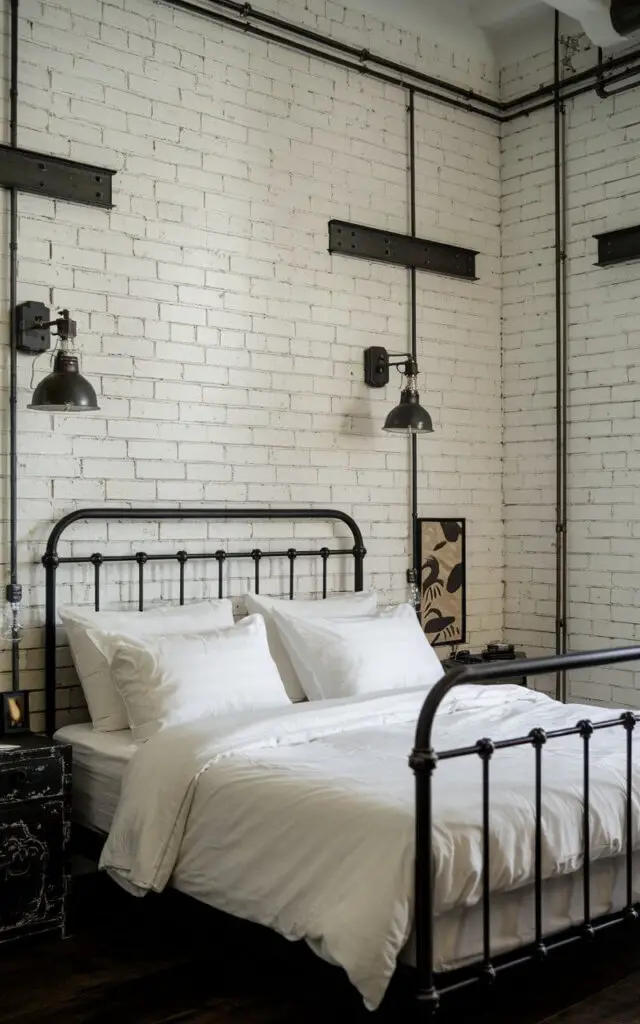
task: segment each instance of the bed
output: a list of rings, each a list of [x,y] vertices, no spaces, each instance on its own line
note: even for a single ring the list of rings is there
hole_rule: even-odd
[[[637,920],[640,769],[633,712],[563,706],[534,691],[512,686],[486,686],[513,674],[513,665],[488,664],[451,671],[426,694],[420,689],[304,704],[173,727],[137,747],[126,733],[96,736],[88,726],[68,726],[57,734],[73,745],[77,822],[103,840],[102,865],[124,888],[137,895],[172,886],[204,903],[273,928],[292,940],[304,938],[320,956],[343,967],[371,1009],[379,1005],[397,963],[409,964],[417,998],[432,1012],[445,992],[493,977],[512,963],[541,960],[557,945],[588,937],[613,922]],[[98,608],[100,571],[108,555],[58,555],[58,540],[77,519],[128,519],[131,509],[77,512],[56,526],[47,550],[47,636],[55,641],[56,573],[62,563],[83,560],[94,567]],[[353,547],[303,549],[321,560],[323,597],[327,595],[329,557],[354,559],[354,591],[362,590],[364,548],[358,526],[340,512],[281,510],[279,518],[327,517],[351,530]],[[638,658],[634,648],[534,660],[521,664],[524,675]],[[275,515],[268,510],[172,510],[168,516],[219,519]],[[47,646],[47,708],[53,729],[56,685],[55,642]],[[260,565],[270,551],[233,552],[253,561],[255,590],[260,586]],[[288,559],[291,597],[298,553],[283,547],[272,556]],[[138,565],[139,596],[144,594],[144,567],[151,556],[127,556]],[[183,601],[185,552],[161,556],[178,562]],[[222,551],[212,553],[222,592]],[[134,518],[156,520],[158,510],[143,510]]]

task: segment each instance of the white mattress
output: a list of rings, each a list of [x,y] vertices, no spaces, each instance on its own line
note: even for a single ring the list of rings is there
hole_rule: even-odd
[[[74,820],[80,824],[107,833],[110,827],[120,795],[122,775],[137,746],[133,741],[129,730],[110,732],[95,731],[89,723],[66,726],[56,731],[55,738],[71,745],[73,754],[73,804]]]

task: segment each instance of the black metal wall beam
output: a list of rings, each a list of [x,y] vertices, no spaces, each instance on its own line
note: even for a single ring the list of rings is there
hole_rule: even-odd
[[[598,258],[597,265],[604,267],[640,259],[640,225],[593,236],[598,240]]]
[[[0,186],[21,191],[85,205],[112,208],[112,179],[115,171],[22,149],[9,145],[0,145]]]
[[[329,223],[329,252],[372,260],[469,280],[476,280],[475,263],[476,251],[438,242],[431,241],[408,235],[404,235],[332,219]]]

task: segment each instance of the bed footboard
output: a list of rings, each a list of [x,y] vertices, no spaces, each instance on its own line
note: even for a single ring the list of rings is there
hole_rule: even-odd
[[[640,646],[632,647],[553,656],[507,663],[494,662],[457,667],[450,671],[431,689],[424,702],[417,725],[414,748],[409,760],[416,782],[415,915],[417,999],[432,1013],[437,1010],[442,995],[480,982],[492,983],[501,971],[518,964],[540,962],[553,949],[581,940],[591,939],[598,931],[620,922],[638,920],[638,909],[633,901],[633,825],[632,754],[633,732],[640,716],[630,710],[605,721],[581,720],[573,727],[547,731],[536,727],[526,735],[494,742],[487,737],[470,746],[438,752],[432,746],[433,723],[440,704],[450,691],[459,685],[475,683],[497,684],[508,682],[516,673],[526,677],[601,665],[640,660]],[[442,760],[478,756],[481,766],[482,800],[482,958],[448,981],[434,971],[434,943],[435,921],[434,899],[432,791],[434,773]],[[535,776],[534,821],[534,942],[507,955],[491,959],[490,822],[491,761],[495,750],[529,745],[533,751]],[[550,936],[543,933],[542,820],[542,770],[544,749],[547,742],[572,735],[581,736],[583,746],[583,803],[582,807],[583,879],[583,920],[581,925]],[[590,741],[595,730],[620,729],[626,747],[625,856],[625,906],[620,912],[595,919],[591,914],[590,785]]]

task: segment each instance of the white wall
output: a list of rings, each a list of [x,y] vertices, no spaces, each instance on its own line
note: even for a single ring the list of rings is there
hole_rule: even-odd
[[[638,122],[638,91],[604,102],[591,93],[570,102],[567,109],[568,277],[569,327],[569,646],[574,650],[640,641],[638,599],[640,592],[640,468],[637,387],[640,379],[640,263],[597,269],[597,233],[640,223],[640,126]],[[525,641],[530,649],[549,650],[554,646],[555,444],[553,145],[553,113],[548,110],[516,123],[505,134],[503,145],[503,193],[506,566],[506,628],[511,636]],[[640,706],[634,670],[623,667],[581,673],[570,682],[573,699]],[[550,46],[503,70],[504,89],[513,94],[552,75]]]
[[[408,545],[408,455],[406,441],[380,432],[383,417],[399,395],[396,380],[380,394],[362,384],[362,350],[376,341],[400,352],[408,347],[408,292],[406,271],[327,254],[327,221],[337,217],[402,231],[408,229],[406,99],[402,92],[147,0],[106,3],[96,0],[22,1],[20,30],[20,145],[116,168],[113,212],[20,195],[19,297],[69,307],[77,319],[85,373],[96,386],[101,410],[95,415],[52,417],[27,411],[32,361],[20,356],[20,574],[26,589],[22,684],[37,691],[42,685],[43,545],[52,521],[77,506],[132,503],[329,504],[351,511],[362,525],[369,554],[365,580],[393,598],[403,597]],[[502,633],[502,554],[499,205],[499,146],[496,128],[448,107],[417,102],[419,233],[480,250],[477,284],[419,275],[419,349],[424,403],[433,415],[436,433],[420,442],[420,512],[468,516],[470,640],[477,645]],[[303,10],[304,23],[333,27],[334,32],[408,61],[421,59],[419,42],[369,19],[353,25],[338,4],[316,0]],[[177,546],[184,538],[207,542],[195,527],[144,531],[125,523],[109,529],[110,551]],[[487,89],[491,78],[484,61],[466,52],[460,81]],[[3,348],[6,354],[7,197],[0,220]],[[75,531],[74,553],[103,547],[108,531],[95,525]],[[87,602],[86,577],[77,569],[61,597]],[[70,671],[61,673],[70,717],[81,702]],[[133,599],[131,577],[124,575],[106,596]],[[9,655],[3,652],[1,684],[9,686]],[[148,596],[169,593],[158,576]],[[47,356],[37,364],[35,380],[47,372]],[[277,6],[288,17],[299,5]]]

